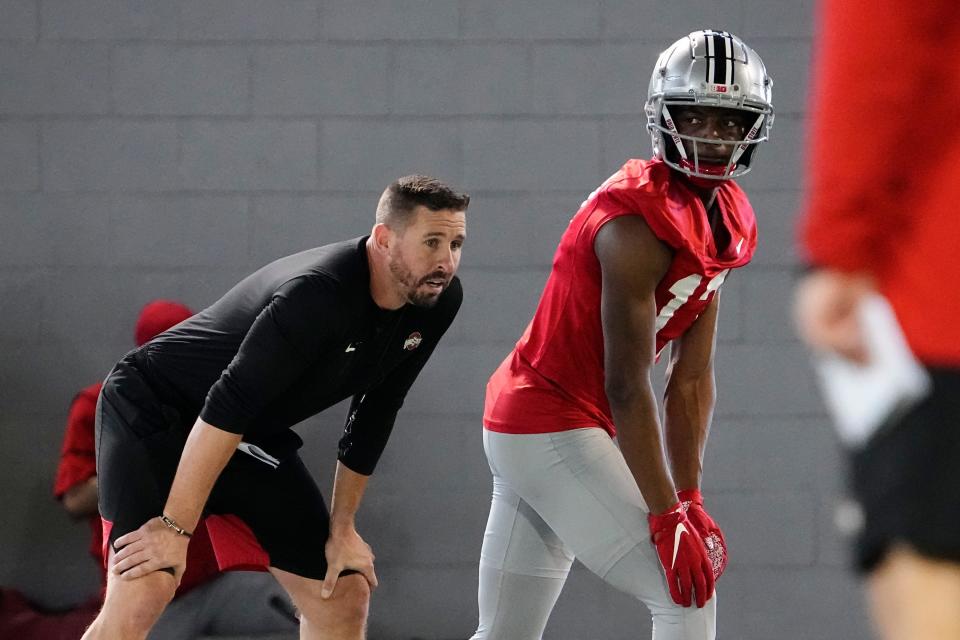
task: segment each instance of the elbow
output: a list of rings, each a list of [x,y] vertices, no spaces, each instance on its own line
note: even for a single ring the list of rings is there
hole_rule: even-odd
[[[98,514],[98,493],[96,476],[93,476],[81,484],[70,488],[61,496],[61,503],[64,509],[73,520],[80,520]]]
[[[61,504],[72,520],[79,520],[83,518],[87,515],[82,507],[82,505],[78,499],[68,494],[63,496]]]
[[[611,406],[620,406],[628,403],[636,392],[627,385],[620,383],[611,383],[609,382],[605,384],[605,390],[606,396]]]
[[[635,405],[641,399],[649,396],[649,376],[638,376],[629,378],[623,377],[608,377],[605,381],[605,393],[611,408],[615,410]]]

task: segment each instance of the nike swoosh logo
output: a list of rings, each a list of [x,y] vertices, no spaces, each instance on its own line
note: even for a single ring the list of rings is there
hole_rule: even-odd
[[[680,540],[683,533],[689,533],[687,529],[683,523],[680,523],[677,527],[675,531],[675,538],[673,551],[673,555],[671,565],[671,570],[674,568],[675,562],[677,556],[679,545]]]
[[[356,348],[352,342],[351,344],[349,344],[345,350],[345,353],[348,353],[356,351]]]

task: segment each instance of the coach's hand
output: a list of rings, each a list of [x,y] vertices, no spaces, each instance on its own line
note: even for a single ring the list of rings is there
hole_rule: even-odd
[[[664,572],[672,599],[681,606],[691,606],[695,594],[697,607],[703,607],[714,594],[714,574],[702,539],[686,515],[679,502],[674,507],[662,514],[648,516],[651,536]]]
[[[164,524],[160,518],[156,517],[149,520],[138,529],[118,538],[113,545],[119,550],[114,554],[111,571],[125,579],[130,580],[138,578],[158,570],[172,568],[178,587],[185,569],[189,538],[178,533]]]
[[[327,599],[333,595],[340,573],[345,570],[354,570],[362,574],[369,584],[371,589],[376,588],[378,584],[373,565],[374,555],[371,548],[359,535],[353,527],[333,528],[326,543],[325,553],[328,566],[321,592],[322,598]]]
[[[715,580],[719,580],[728,564],[728,556],[725,538],[719,526],[707,512],[704,507],[702,493],[697,489],[687,489],[676,492],[689,520],[700,535],[704,542],[708,557],[712,564]]]

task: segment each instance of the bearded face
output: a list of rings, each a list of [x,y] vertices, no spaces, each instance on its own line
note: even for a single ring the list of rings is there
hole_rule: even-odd
[[[393,253],[390,257],[389,267],[401,293],[408,303],[416,306],[429,308],[435,305],[441,293],[449,284],[453,276],[441,270],[437,270],[424,275],[415,274],[399,251]]]
[[[463,211],[444,210],[434,211],[418,205],[410,222],[396,236],[390,247],[389,268],[398,292],[408,303],[422,307],[431,307],[435,305],[445,288],[449,285],[459,266],[462,246],[465,238],[465,215]]]

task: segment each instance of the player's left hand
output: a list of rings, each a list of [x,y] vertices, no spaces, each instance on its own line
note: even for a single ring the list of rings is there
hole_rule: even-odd
[[[703,505],[703,497],[698,488],[677,491],[677,496],[686,512],[688,519],[703,539],[707,554],[712,564],[715,580],[719,579],[727,567],[728,559],[727,547],[724,536],[718,525],[706,511]]]
[[[363,575],[372,589],[376,588],[378,584],[373,565],[374,555],[371,548],[359,535],[352,526],[333,529],[326,543],[325,552],[328,566],[321,591],[321,597],[325,599],[330,598],[333,594],[338,580],[342,571],[352,569]]]
[[[127,580],[135,579],[156,571],[170,568],[174,569],[174,577],[178,586],[185,570],[188,545],[190,538],[179,534],[164,524],[159,516],[149,520],[138,529],[119,537],[113,545],[118,550],[113,557],[111,571]]]
[[[648,519],[651,537],[663,570],[671,597],[676,604],[685,607],[691,606],[695,598],[697,607],[701,609],[714,594],[714,578],[712,568],[702,539],[689,520],[679,502],[662,514],[648,514]]]
[[[866,364],[868,359],[864,336],[857,312],[861,301],[874,287],[871,279],[861,274],[846,273],[829,269],[821,269],[812,272],[801,280],[796,289],[794,315],[798,332],[806,343],[817,350],[836,353],[858,364]]]

